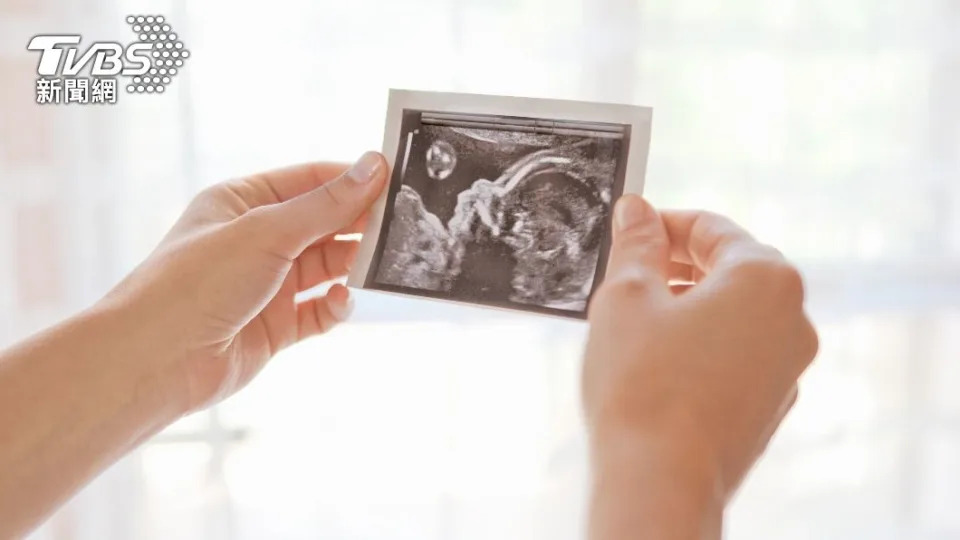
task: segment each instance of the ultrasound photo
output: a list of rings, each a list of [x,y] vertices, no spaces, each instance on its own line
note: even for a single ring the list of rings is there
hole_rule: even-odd
[[[379,236],[365,284],[367,288],[582,318],[605,265],[610,239],[611,205],[623,192],[631,125],[494,115],[464,114],[403,109],[396,157]]]

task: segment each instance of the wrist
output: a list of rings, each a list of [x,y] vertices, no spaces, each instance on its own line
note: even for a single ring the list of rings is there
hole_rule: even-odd
[[[184,379],[182,372],[183,354],[176,346],[177,340],[164,334],[163,325],[150,316],[152,312],[144,303],[133,298],[108,296],[80,316],[95,328],[89,335],[98,337],[111,344],[112,365],[118,373],[122,373],[134,394],[131,398],[133,402],[155,412],[159,423],[169,423],[189,412]]]
[[[0,536],[24,534],[99,472],[180,416],[182,406],[165,365],[155,359],[163,357],[157,345],[144,339],[143,321],[136,321],[136,313],[119,304],[101,303],[0,353],[0,422],[4,430],[0,455]]]
[[[723,512],[726,498],[720,468],[706,437],[692,420],[680,411],[673,411],[668,414],[660,414],[643,422],[603,419],[593,424],[590,430],[592,466],[595,486],[594,514],[591,528],[592,538],[618,538],[637,537],[637,531],[650,531],[645,537],[679,539],[717,539],[721,537]],[[631,506],[620,510],[615,509],[621,505]]]

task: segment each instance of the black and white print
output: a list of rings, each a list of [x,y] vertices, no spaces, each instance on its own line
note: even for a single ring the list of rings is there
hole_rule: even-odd
[[[609,248],[611,206],[622,193],[632,126],[628,124],[558,120],[514,116],[470,114],[404,109],[392,176],[379,236],[364,287],[368,288],[583,318],[591,295],[601,276]]]

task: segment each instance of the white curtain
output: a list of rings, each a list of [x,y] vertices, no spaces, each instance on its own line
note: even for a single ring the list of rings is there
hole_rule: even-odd
[[[656,109],[646,195],[660,207],[705,207],[731,215],[799,263],[808,278],[811,313],[821,332],[822,354],[803,382],[799,404],[730,509],[729,539],[936,539],[960,536],[960,361],[960,101],[960,4],[953,0],[476,0],[204,2],[80,1],[65,3],[0,0],[0,345],[13,341],[90,303],[144,256],[198,188],[224,178],[300,160],[354,158],[367,148],[379,148],[387,87],[633,102]],[[354,323],[284,353],[246,390],[214,411],[185,419],[103,475],[33,535],[39,540],[331,538],[434,539],[578,538],[582,530],[586,467],[577,391],[582,325],[361,294]],[[33,107],[36,59],[24,47],[36,32],[77,29],[94,38],[123,40],[125,14],[165,13],[193,54],[183,73],[164,96],[123,96],[117,107]]]

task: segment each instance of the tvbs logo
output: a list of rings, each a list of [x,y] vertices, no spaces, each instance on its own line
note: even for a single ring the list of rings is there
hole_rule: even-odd
[[[79,47],[82,36],[75,34],[46,34],[33,36],[26,49],[40,53],[37,84],[37,104],[116,103],[118,78],[124,77],[127,93],[163,93],[177,74],[190,54],[163,16],[131,15],[125,19],[138,39],[125,46],[117,42],[94,42],[83,50]]]

